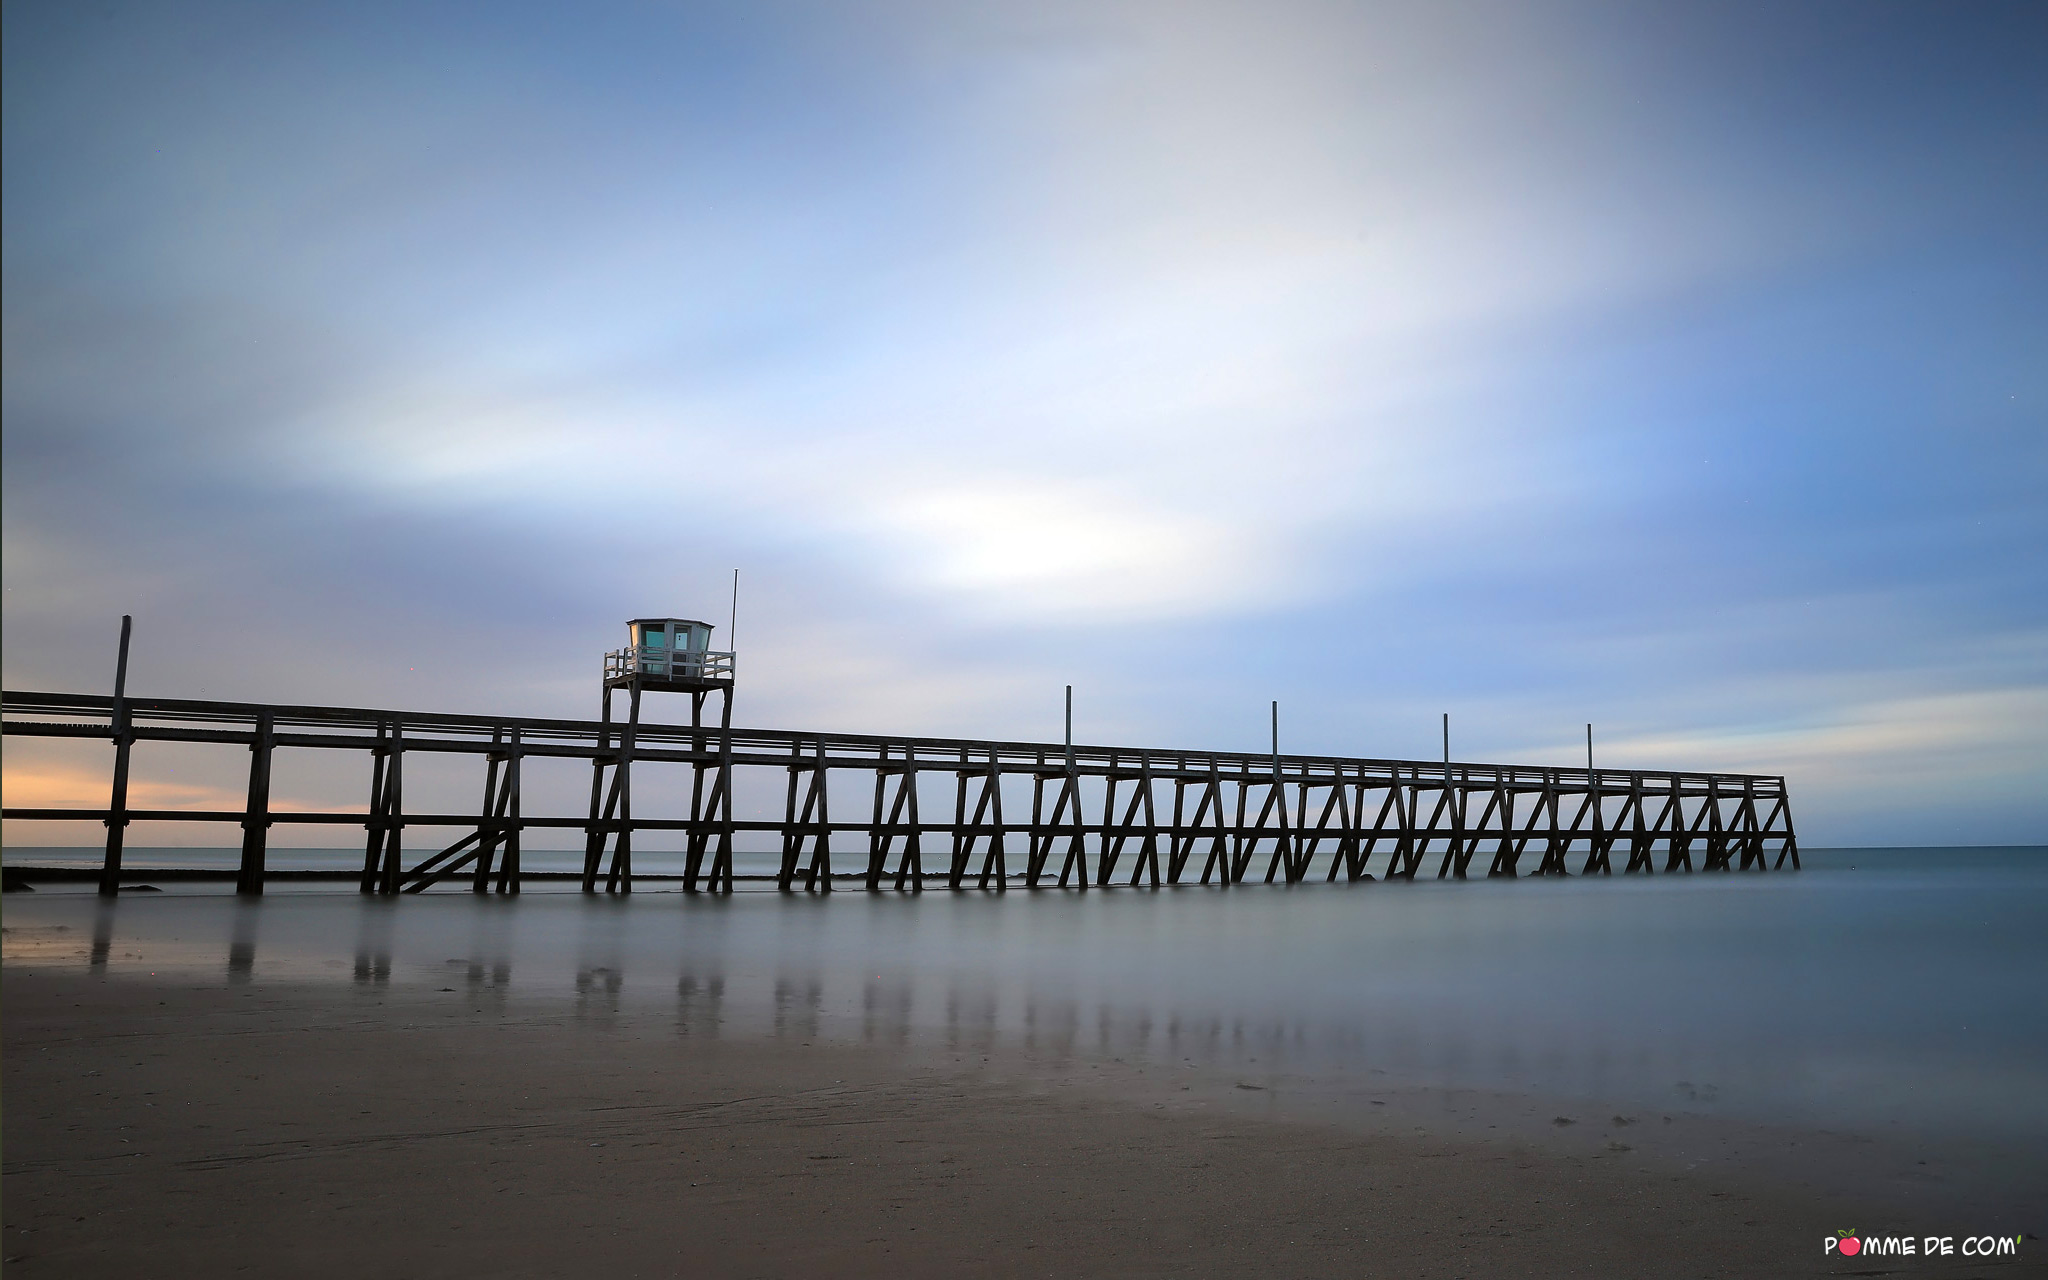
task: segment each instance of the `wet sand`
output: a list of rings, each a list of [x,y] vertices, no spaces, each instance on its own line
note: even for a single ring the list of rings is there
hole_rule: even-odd
[[[1820,1255],[1819,1238],[1836,1226],[1874,1228],[1867,1194],[1846,1198],[1733,1164],[1693,1170],[1585,1127],[1483,1136],[1426,1120],[1412,1095],[1379,1133],[1287,1113],[1268,1086],[1166,1068],[772,1040],[729,1040],[667,1020],[637,1020],[563,1002],[519,1005],[434,986],[241,986],[8,965],[4,974],[5,1263],[9,1276],[290,1275],[317,1276],[996,1276],[1055,1275],[1746,1276],[1873,1273]],[[1915,1275],[1978,1275],[1997,1268],[1960,1259],[1910,1259]]]

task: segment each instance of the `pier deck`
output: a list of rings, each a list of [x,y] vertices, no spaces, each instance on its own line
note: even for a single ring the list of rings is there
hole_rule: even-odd
[[[1132,748],[450,714],[331,707],[10,691],[0,693],[0,731],[13,736],[107,740],[116,750],[107,808],[5,807],[4,818],[102,823],[109,831],[101,892],[119,889],[124,829],[137,821],[235,824],[243,832],[238,891],[263,891],[269,829],[284,824],[354,827],[365,835],[361,890],[396,895],[450,882],[477,892],[519,892],[521,835],[534,829],[582,832],[584,891],[631,892],[635,832],[682,832],[687,891],[730,891],[736,839],[765,834],[781,853],[777,882],[784,890],[1063,887],[1281,882],[1694,871],[1797,869],[1800,859],[1782,776]],[[249,751],[248,803],[235,810],[141,809],[125,803],[129,753],[143,742],[220,744]],[[372,779],[366,810],[308,812],[271,805],[272,758],[278,750],[369,752]],[[482,766],[483,802],[468,813],[408,812],[402,796],[405,758],[421,752],[476,756]],[[534,756],[588,760],[592,767],[590,806],[582,814],[532,815],[521,806],[521,763]],[[687,771],[691,796],[683,812],[661,816],[632,812],[634,773],[662,767]],[[400,855],[406,827],[454,831],[448,845],[406,868]],[[759,798],[763,773],[783,800],[781,816],[735,817],[735,788]],[[849,785],[872,803],[845,814]]]

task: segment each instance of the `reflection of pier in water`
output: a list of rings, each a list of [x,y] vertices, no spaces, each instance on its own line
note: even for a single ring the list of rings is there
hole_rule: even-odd
[[[407,952],[393,925],[408,914],[374,898],[359,901],[352,940],[336,940],[353,952],[352,986],[381,994],[397,986],[461,990],[473,1013],[541,1012],[566,1000],[575,1020],[598,1028],[669,1025],[685,1039],[767,1039],[985,1055],[1009,1048],[1050,1064],[1087,1060],[1217,1067],[1261,1073],[1301,1071],[1359,1082],[1382,1076],[1479,1088],[1524,1086],[1534,1081],[1648,1093],[1682,1078],[1738,1081],[1775,1072],[1767,1046],[1694,1032],[1679,1018],[1644,1042],[1641,1025],[1618,1034],[1614,1018],[1579,1018],[1589,1005],[1524,1009],[1511,991],[1491,1003],[1457,1002],[1452,1014],[1424,999],[1383,998],[1325,1009],[1310,1002],[1252,1013],[1188,987],[1112,995],[1075,982],[1073,974],[1016,974],[987,969],[851,968],[832,955],[772,959],[765,967],[730,968],[734,957],[701,951],[667,959],[675,998],[666,1012],[657,996],[668,980],[647,981],[648,956],[613,945],[605,930],[588,929],[553,959],[527,957],[515,987],[514,940],[499,919],[480,923],[467,955],[440,959]],[[261,953],[263,904],[243,902],[216,916],[214,972],[231,985],[309,980],[281,954],[267,975]],[[125,964],[156,966],[159,961],[121,948],[119,902],[104,902],[94,911],[89,964],[96,973]],[[498,912],[501,904],[478,902],[475,910]]]
[[[1045,744],[483,716],[9,691],[0,697],[6,735],[107,740],[115,746],[115,780],[106,809],[5,807],[6,819],[102,822],[109,830],[101,892],[120,885],[122,832],[135,821],[233,824],[243,832],[237,890],[260,894],[266,881],[268,832],[279,824],[357,827],[366,834],[361,891],[392,896],[452,883],[480,894],[520,892],[522,836],[533,830],[577,831],[585,840],[582,888],[631,891],[633,835],[666,832],[684,842],[684,889],[730,891],[737,840],[755,836],[780,849],[774,880],[782,890],[971,888],[1208,885],[1277,882],[1769,869],[1800,865],[1783,777],[1744,774],[1558,767]],[[142,743],[208,743],[249,752],[248,804],[238,811],[142,809],[125,802],[129,753]],[[372,764],[368,812],[287,811],[270,804],[271,759],[278,750],[365,753]],[[424,753],[475,757],[484,766],[480,809],[470,813],[408,812],[402,789],[405,759]],[[589,761],[595,774],[584,814],[543,816],[522,809],[521,763],[537,757]],[[652,769],[677,769],[688,782],[687,811],[666,817],[631,809],[631,778]],[[401,833],[410,827],[454,830],[454,840],[408,869],[401,864]],[[781,817],[735,818],[734,793],[781,796]]]
[[[260,907],[248,902],[237,902],[234,913],[227,963],[227,976],[230,983],[247,983],[252,978],[256,955]]]
[[[103,900],[96,904],[89,964],[94,971],[102,971],[107,967],[112,950],[116,905],[113,900]]]

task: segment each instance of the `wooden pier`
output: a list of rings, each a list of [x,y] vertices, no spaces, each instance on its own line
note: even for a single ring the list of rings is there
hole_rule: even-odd
[[[130,697],[114,695],[0,692],[0,731],[13,736],[104,740],[114,747],[107,808],[4,808],[0,817],[101,823],[108,829],[100,892],[119,890],[124,832],[133,821],[235,824],[242,832],[237,892],[264,891],[269,830],[280,824],[342,826],[364,832],[361,891],[394,896],[448,883],[479,893],[521,891],[521,836],[533,830],[581,832],[584,892],[631,892],[635,833],[681,832],[687,892],[732,890],[736,840],[752,834],[781,851],[775,881],[783,891],[965,889],[1195,885],[1452,877],[1797,869],[1799,860],[1784,778],[1773,776],[1177,750],[784,731],[639,722],[638,691],[631,721],[586,721]],[[130,755],[139,743],[212,743],[249,751],[247,803],[241,810],[144,809],[126,803]],[[345,812],[288,811],[271,805],[272,760],[278,750],[368,753],[370,782],[365,810]],[[482,800],[472,813],[410,812],[404,801],[405,760],[422,752],[477,757]],[[590,761],[591,803],[582,814],[535,815],[521,807],[521,763],[536,756]],[[632,777],[651,769],[688,770],[688,810],[666,816],[632,811]],[[735,817],[735,781],[767,772],[784,800],[781,817]],[[406,867],[400,838],[408,827],[447,832],[446,846]],[[867,799],[872,803],[844,812],[849,785]]]

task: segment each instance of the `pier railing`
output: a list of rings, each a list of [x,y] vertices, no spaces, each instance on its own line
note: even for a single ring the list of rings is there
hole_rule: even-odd
[[[659,679],[730,680],[734,677],[734,653],[723,651],[695,651],[652,646],[638,646],[607,652],[605,663],[605,680],[610,681],[628,679],[637,676]]]
[[[630,892],[634,832],[682,833],[685,890],[730,891],[736,838],[762,835],[779,848],[778,886],[822,891],[854,881],[869,889],[1146,886],[1458,877],[1783,869],[1800,865],[1784,778],[1765,775],[1218,752],[445,714],[349,708],[8,691],[0,694],[0,729],[9,736],[96,739],[127,747],[150,741],[245,746],[251,754],[247,805],[235,811],[129,807],[119,783],[107,808],[4,807],[5,819],[106,824],[109,834],[103,891],[120,884],[120,832],[135,821],[235,823],[243,832],[239,890],[262,891],[269,829],[285,823],[354,827],[364,834],[363,892],[417,892],[459,875],[474,892],[519,892],[521,834],[537,829],[584,833],[583,889]],[[271,758],[279,749],[370,752],[373,774],[366,812],[281,810],[270,803]],[[484,801],[470,813],[409,812],[403,801],[404,761],[421,751],[481,758]],[[539,816],[521,807],[521,763],[532,756],[590,760],[595,774],[587,813]],[[633,815],[629,778],[645,768],[680,768],[691,782],[687,809],[666,816]],[[734,817],[735,779],[767,773],[784,799],[781,816]],[[408,869],[401,864],[405,828],[455,829],[460,837]],[[864,813],[846,814],[848,773],[867,799]]]

